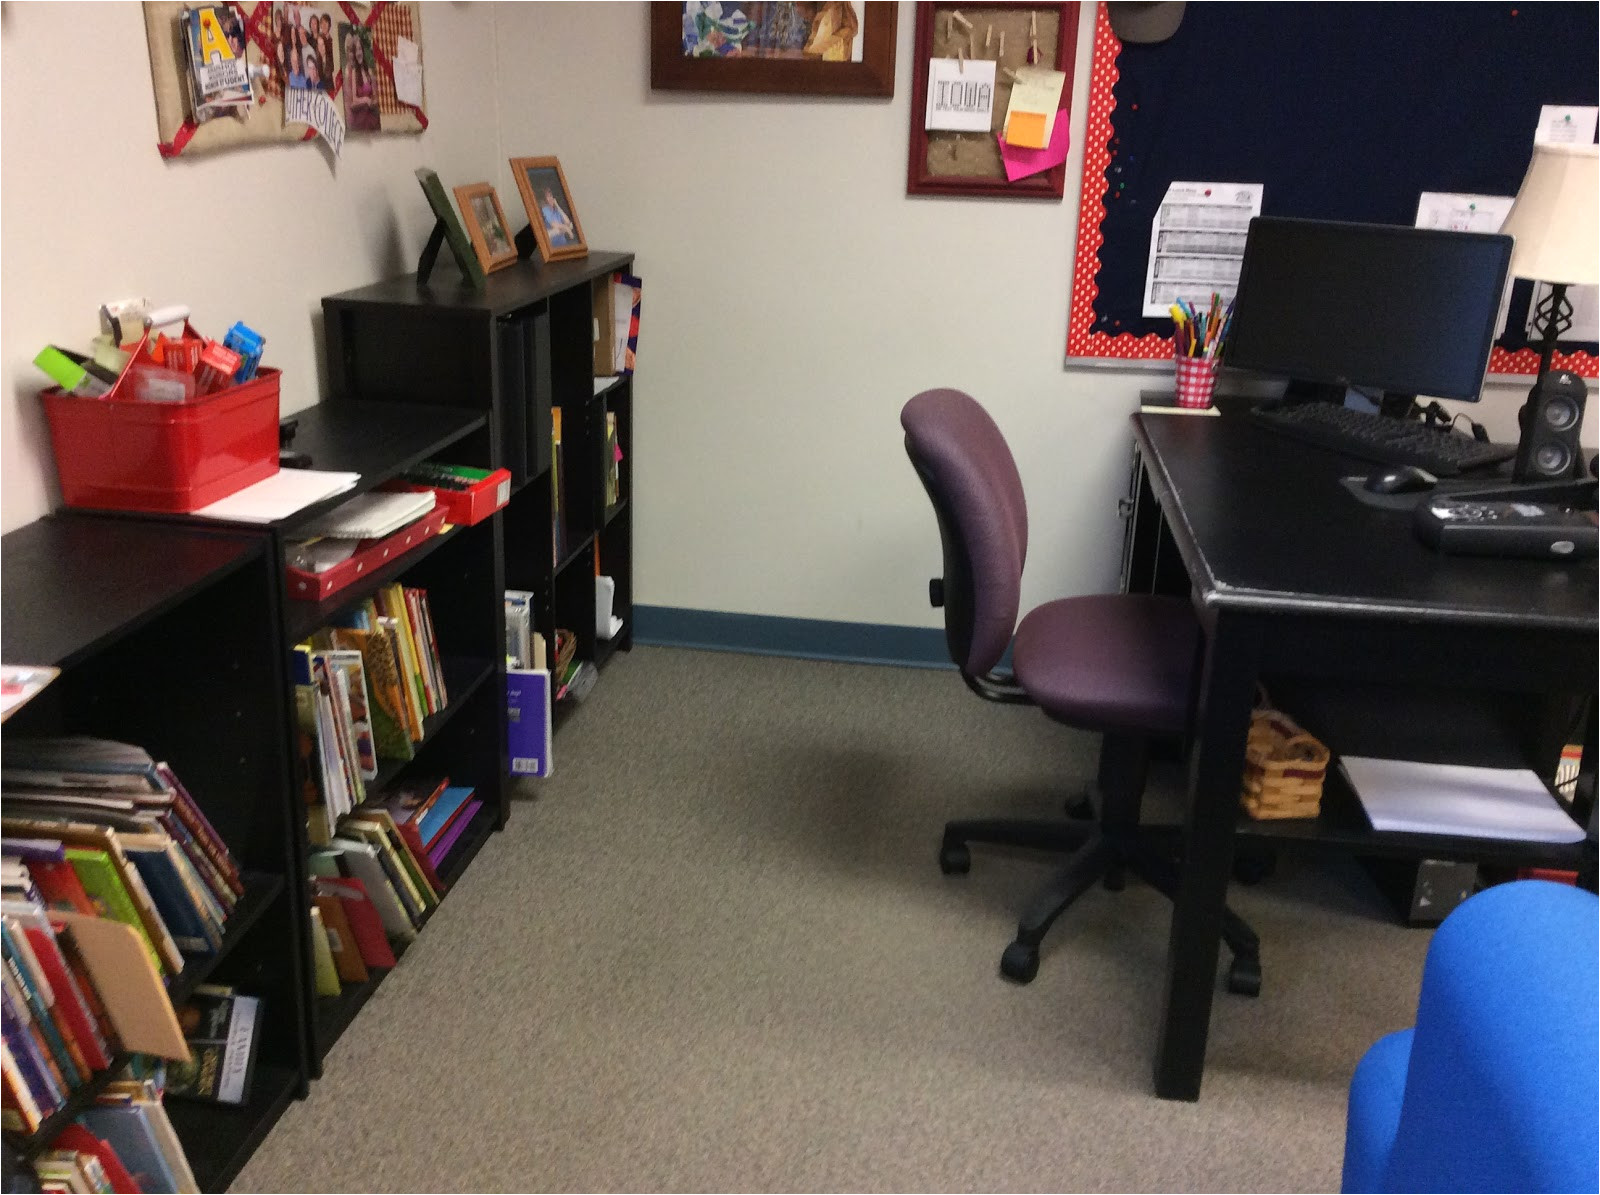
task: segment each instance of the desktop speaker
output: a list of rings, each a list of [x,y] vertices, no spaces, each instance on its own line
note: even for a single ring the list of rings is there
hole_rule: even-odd
[[[1586,385],[1578,375],[1569,371],[1559,370],[1546,373],[1536,383],[1519,415],[1521,434],[1513,476],[1517,482],[1563,480],[1582,476],[1579,440],[1586,398]]]

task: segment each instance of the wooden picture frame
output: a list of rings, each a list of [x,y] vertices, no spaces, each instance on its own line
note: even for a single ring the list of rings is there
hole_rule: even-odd
[[[518,253],[501,205],[494,188],[489,182],[454,187],[454,195],[461,212],[463,224],[470,238],[473,249],[485,272],[489,273],[513,265],[518,260]]]
[[[835,33],[830,46],[838,47],[839,15],[854,21],[856,4],[776,5],[748,3],[735,11],[802,8],[818,10],[800,48],[747,53],[722,50],[733,43],[719,31],[711,30],[701,43],[707,52],[697,56],[686,47],[685,4],[654,2],[650,5],[651,85],[652,89],[769,94],[893,97],[898,5],[886,0],[862,0],[858,34],[862,39],[861,60],[829,61],[812,47],[829,46],[828,33]],[[768,31],[759,20],[745,22],[745,27],[761,35]]]
[[[585,257],[588,249],[564,173],[556,156],[511,158],[510,165],[543,262]],[[553,211],[546,201],[550,197],[556,202]]]
[[[1000,3],[917,3],[913,45],[913,75],[908,162],[907,194],[1062,200],[1067,167],[1064,161],[1041,173],[1009,181],[994,136],[1003,123],[1010,97],[1010,82],[997,70],[991,129],[988,133],[929,131],[925,127],[930,59],[964,52],[968,58],[990,58],[1013,70],[1024,66],[1035,28],[1040,64],[1066,74],[1057,120],[1070,120],[1079,15],[1079,3]],[[998,50],[1003,41],[988,34],[1005,30],[1003,58]],[[973,28],[963,30],[953,14],[959,13]]]

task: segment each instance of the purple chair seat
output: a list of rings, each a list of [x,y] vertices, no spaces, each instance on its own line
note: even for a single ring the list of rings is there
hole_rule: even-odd
[[[1189,606],[1177,598],[1118,594],[1082,596],[1052,601],[1029,612],[1015,632],[1012,660],[1015,678],[1045,713],[1061,722],[1090,729],[1180,735],[1186,731],[1192,670],[1199,633]]]

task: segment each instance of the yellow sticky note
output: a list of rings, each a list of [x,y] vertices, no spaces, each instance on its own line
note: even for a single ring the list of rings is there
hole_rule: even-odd
[[[1013,146],[1032,149],[1042,149],[1047,147],[1047,119],[1045,114],[1040,112],[1014,111],[1009,114],[1004,135],[1006,142]]]

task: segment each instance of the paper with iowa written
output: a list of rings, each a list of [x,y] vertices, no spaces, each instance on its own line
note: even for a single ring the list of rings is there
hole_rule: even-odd
[[[1261,212],[1264,184],[1256,183],[1176,181],[1170,184],[1153,222],[1143,299],[1143,315],[1152,319],[1167,316],[1172,305],[1182,298],[1199,307],[1208,306],[1213,292],[1226,304],[1236,293],[1249,221]]]
[[[930,60],[926,103],[925,130],[987,132],[991,126],[995,88],[996,64],[993,60],[937,58]]]
[[[1002,132],[1007,143],[1021,149],[1046,149],[1050,143],[1066,79],[1064,72],[1035,67],[1023,67],[1015,71],[1006,118]]]

